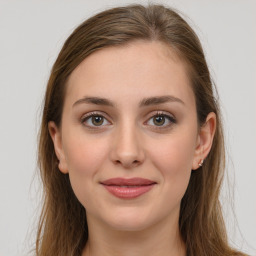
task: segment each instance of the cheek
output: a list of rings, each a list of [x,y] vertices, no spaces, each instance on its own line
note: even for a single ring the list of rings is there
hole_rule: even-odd
[[[74,172],[80,175],[90,175],[98,169],[102,162],[106,158],[106,154],[108,149],[108,143],[104,141],[104,138],[96,140],[96,139],[89,136],[83,138],[76,136],[77,137],[72,137],[64,144],[66,145],[65,150],[66,161],[70,172]]]
[[[187,187],[189,181],[192,168],[193,161],[195,149],[195,137],[191,136],[191,133],[183,133],[179,135],[176,134],[160,141],[154,144],[154,149],[152,146],[150,153],[152,162],[156,167],[160,171],[165,183],[175,191],[180,191],[180,193],[184,193]]]
[[[69,140],[65,142],[66,147],[65,148],[66,163],[67,163],[69,175],[72,187],[78,199],[86,198],[86,194],[90,193],[94,189],[92,181],[97,182],[97,174],[104,162],[107,156],[108,147],[108,143],[103,140],[105,139],[98,140],[92,139],[89,137],[83,138],[79,138],[79,136],[69,137]]]

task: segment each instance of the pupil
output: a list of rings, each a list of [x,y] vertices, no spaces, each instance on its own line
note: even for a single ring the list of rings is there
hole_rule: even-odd
[[[95,116],[94,118],[93,116],[93,124],[99,126],[97,125],[101,125],[103,122],[103,118],[99,116]]]
[[[159,125],[163,125],[165,122],[165,118],[162,116],[157,116],[156,118],[155,116],[154,122],[155,124],[159,126]]]

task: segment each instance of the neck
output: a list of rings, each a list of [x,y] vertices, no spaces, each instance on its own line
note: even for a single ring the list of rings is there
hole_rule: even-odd
[[[93,221],[93,227],[90,228],[90,221],[88,221],[89,238],[83,252],[82,256],[139,256],[143,255],[152,256],[184,256],[186,255],[184,242],[182,240],[179,232],[178,221],[172,223],[166,226],[166,222],[158,223],[146,229],[138,231],[125,231],[115,230],[105,226],[97,225]]]

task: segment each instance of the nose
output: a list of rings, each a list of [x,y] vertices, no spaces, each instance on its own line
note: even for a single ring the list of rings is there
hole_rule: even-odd
[[[127,124],[125,127],[120,127],[116,129],[112,143],[112,147],[110,155],[111,161],[116,165],[120,165],[124,167],[126,169],[133,168],[140,165],[144,162],[145,158],[145,153],[143,149],[142,140],[138,137],[141,137],[136,130],[135,126],[131,125],[130,124],[128,128]]]

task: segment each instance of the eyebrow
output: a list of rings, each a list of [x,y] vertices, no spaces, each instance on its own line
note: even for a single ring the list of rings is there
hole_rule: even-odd
[[[169,102],[177,102],[182,104],[185,105],[185,103],[180,99],[176,97],[169,95],[165,95],[167,96],[156,96],[142,99],[139,104],[139,107],[143,107],[148,106],[161,104]],[[90,104],[107,106],[114,107],[115,105],[113,102],[105,98],[97,97],[88,97],[86,96],[81,99],[77,100],[73,105],[73,107],[80,104],[84,103],[85,104]]]
[[[80,99],[73,104],[73,107],[80,104],[84,103],[86,104],[90,104],[101,105],[114,107],[114,103],[109,100],[105,98],[95,97],[86,97],[86,96],[81,99]]]
[[[156,105],[169,102],[177,102],[182,104],[185,105],[185,103],[180,99],[176,97],[168,95],[164,96],[162,96],[152,97],[146,98],[141,101],[139,105],[141,107],[153,105]]]

